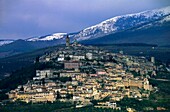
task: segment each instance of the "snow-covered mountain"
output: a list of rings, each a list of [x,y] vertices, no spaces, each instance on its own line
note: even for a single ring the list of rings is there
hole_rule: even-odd
[[[138,13],[122,15],[123,16],[117,16],[110,19],[104,21],[98,24],[89,27],[84,29],[77,33],[56,33],[49,35],[45,36],[35,37],[27,39],[27,41],[49,41],[54,40],[61,39],[65,37],[68,35],[71,37],[75,38],[79,41],[85,40],[92,39],[104,36],[110,34],[122,31],[135,27],[148,24],[151,22],[159,20],[169,15],[170,15],[170,6],[167,7],[159,9],[151,10]]]
[[[43,36],[30,38],[26,40],[28,41],[49,41],[57,39],[60,39],[66,36],[68,34],[66,33],[54,33],[54,34]]]
[[[66,35],[69,35],[71,41],[75,40],[76,39],[82,43],[87,44],[108,44],[129,43],[145,43],[149,44],[166,45],[170,45],[170,37],[169,39],[170,31],[169,33],[170,25],[170,6],[164,8],[153,10],[141,12],[140,13],[130,14],[119,16],[117,16],[90,27],[84,29],[78,32],[72,33],[56,33],[43,36],[39,36],[30,38],[24,40],[8,41],[0,40],[0,52],[10,52],[8,51],[14,52],[14,54],[31,51],[36,49],[63,44],[65,43],[65,39]]]
[[[94,39],[105,36],[111,34],[123,31],[136,27],[140,26],[140,28],[146,27],[154,25],[155,24],[151,24],[152,22],[161,20],[160,24],[164,22],[170,21],[170,6],[167,7],[159,9],[151,10],[138,13],[130,14],[123,15],[114,17],[110,19],[104,21],[100,23],[84,29],[78,32],[74,33],[56,33],[43,36],[34,37],[26,39],[25,41],[34,42],[41,41],[45,42],[46,41],[54,41],[52,40],[58,41],[56,40],[61,41],[58,43],[64,43],[65,40],[64,39],[66,36],[67,34],[73,41],[73,39],[77,39],[79,41],[89,40]],[[2,45],[11,43],[14,41],[0,41],[0,46],[2,46]]]
[[[109,19],[98,24],[84,29],[85,30],[79,31],[81,32],[77,35],[75,35],[75,39],[76,37],[79,41],[83,40],[92,39],[106,35],[111,34],[109,33],[114,33],[129,29],[130,28],[136,27],[142,25],[148,24],[149,23],[163,18],[169,15],[170,15],[170,5],[169,7],[161,8],[162,9],[157,9],[149,11],[139,12],[141,13],[130,14],[119,16],[117,16],[113,18]]]
[[[0,40],[0,46],[8,44],[14,42],[14,40],[8,40],[4,39],[6,40]]]

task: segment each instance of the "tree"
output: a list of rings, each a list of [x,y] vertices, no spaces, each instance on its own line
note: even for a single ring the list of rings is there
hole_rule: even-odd
[[[68,61],[72,59],[68,56],[69,57],[65,57],[64,60]]]
[[[34,62],[39,63],[39,58],[41,57],[37,56],[36,59],[36,61]]]
[[[67,93],[66,96],[67,99],[72,99],[73,98],[73,94],[71,94]]]
[[[56,99],[60,99],[61,97],[60,93],[61,92],[57,91],[57,95]]]
[[[24,91],[24,87],[22,86],[21,85],[20,91]]]
[[[42,85],[45,85],[45,79],[43,77],[42,81]]]

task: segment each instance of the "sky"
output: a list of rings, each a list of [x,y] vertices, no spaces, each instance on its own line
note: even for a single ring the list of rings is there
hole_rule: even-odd
[[[170,6],[170,0],[0,0],[0,39],[24,39],[32,37],[41,36],[54,33],[67,33],[76,32],[81,30],[87,27],[94,25],[103,21],[110,18],[121,15],[140,12],[142,11],[155,9]]]

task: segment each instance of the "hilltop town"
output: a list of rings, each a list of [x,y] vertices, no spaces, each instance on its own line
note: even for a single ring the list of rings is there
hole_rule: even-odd
[[[31,80],[29,80],[26,84],[18,86],[16,89],[10,91],[8,94],[9,99],[14,102],[19,100],[25,102],[30,102],[34,103],[41,102],[54,102],[58,100],[66,102],[74,102],[76,105],[76,107],[81,107],[89,105],[94,105],[94,101],[98,101],[95,105],[95,107],[110,108],[117,109],[121,109],[121,107],[117,106],[116,102],[121,100],[126,97],[129,98],[135,98],[141,100],[150,96],[150,92],[157,88],[150,84],[148,79],[153,76],[156,76],[156,69],[155,60],[153,56],[150,61],[144,57],[140,57],[127,55],[124,55],[122,51],[119,53],[112,53],[106,50],[101,49],[97,47],[91,46],[86,46],[79,44],[76,40],[71,44],[68,36],[66,39],[66,47],[57,48],[53,52],[47,53],[36,60],[36,62],[41,63],[45,63],[49,62],[59,67],[54,69],[50,68],[51,69],[36,70],[36,76]],[[148,75],[149,72],[152,75]]]

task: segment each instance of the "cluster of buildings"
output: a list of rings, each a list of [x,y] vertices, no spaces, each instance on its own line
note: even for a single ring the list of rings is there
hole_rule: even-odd
[[[26,102],[53,102],[57,100],[70,101],[77,102],[77,104],[90,104],[93,100],[98,101],[97,107],[101,107],[112,108],[116,109],[117,108],[116,102],[119,101],[125,97],[134,98],[140,99],[149,97],[150,93],[153,89],[152,85],[150,85],[148,78],[151,76],[147,74],[149,73],[153,74],[156,69],[154,63],[152,58],[152,62],[148,61],[145,57],[138,57],[126,55],[123,55],[123,53],[113,53],[100,49],[96,47],[79,45],[76,41],[72,44],[70,44],[69,36],[66,39],[66,47],[59,48],[52,52],[46,54],[40,57],[39,62],[42,63],[46,63],[51,62],[51,63],[60,65],[63,67],[60,69],[52,69],[36,70],[36,76],[31,80],[26,83],[28,84],[18,86],[15,90],[11,90],[8,94],[9,98],[13,101],[20,100]],[[81,103],[85,101],[87,103]]]

